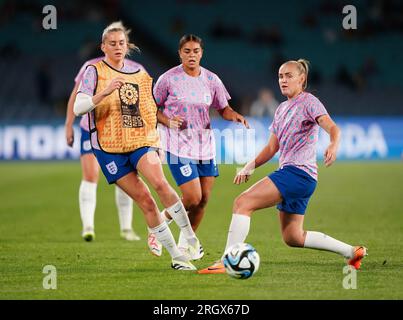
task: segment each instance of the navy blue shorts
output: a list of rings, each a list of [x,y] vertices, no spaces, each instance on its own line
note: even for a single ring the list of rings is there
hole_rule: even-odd
[[[120,154],[114,153],[108,153],[101,150],[93,149],[95,155],[103,173],[105,176],[109,184],[111,184],[115,182],[119,179],[131,172],[137,172],[136,168],[139,161],[142,156],[149,152],[156,152],[157,149],[152,147],[142,147],[132,152]]]
[[[169,152],[166,152],[166,158],[171,172],[178,186],[190,181],[199,177],[217,177],[219,174],[217,164],[215,163],[215,159],[205,160],[198,160],[180,157],[176,156]]]
[[[81,129],[80,148],[80,154],[83,155],[90,153],[94,153],[93,152],[90,140],[90,133],[82,128]]]
[[[289,213],[299,214],[304,215],[309,201],[317,185],[317,181],[306,172],[294,166],[285,166],[281,169],[279,169],[267,176],[273,181],[273,182],[281,193],[283,200],[280,204],[277,205],[277,209]]]

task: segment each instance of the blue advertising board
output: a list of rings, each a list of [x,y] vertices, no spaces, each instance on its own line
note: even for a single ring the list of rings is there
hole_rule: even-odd
[[[342,137],[338,155],[338,160],[397,160],[403,158],[403,117],[335,117],[334,119],[342,131]],[[79,128],[75,125],[75,142],[73,148],[66,146],[64,124],[60,122],[50,123],[24,123],[0,123],[0,160],[59,160],[78,159],[80,154],[79,150],[80,132]],[[241,125],[216,118],[211,120],[216,140],[217,163],[231,163],[242,164],[254,157],[267,143],[269,136],[268,128],[271,122],[270,118],[248,118],[251,129],[244,129]],[[328,136],[321,128],[320,132],[317,151],[318,159],[322,159],[329,140]]]
[[[382,117],[334,117],[335,121],[342,131],[340,147],[338,153],[338,160],[392,160],[403,159],[403,117],[390,118]],[[262,119],[256,119],[248,118],[252,130],[243,129],[240,124],[228,123],[227,121],[219,120],[212,121],[212,125],[215,129],[215,133],[217,145],[217,157],[221,158],[221,162],[226,163],[244,163],[256,155],[267,144],[269,137],[269,127],[272,120],[268,118]],[[323,154],[329,143],[329,135],[322,129],[320,129],[317,150],[317,159],[323,159]],[[216,162],[221,163],[219,158]]]

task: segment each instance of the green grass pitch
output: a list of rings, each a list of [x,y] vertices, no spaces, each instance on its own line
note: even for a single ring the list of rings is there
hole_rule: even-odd
[[[224,275],[202,275],[171,270],[167,251],[159,258],[152,256],[147,249],[145,222],[138,208],[134,208],[134,228],[142,237],[142,241],[128,242],[120,239],[117,214],[114,202],[114,188],[106,184],[104,177],[100,176],[97,207],[95,216],[96,240],[87,244],[80,238],[81,226],[78,208],[78,188],[81,177],[79,162],[9,163],[2,162],[0,169],[0,299],[263,299],[403,299],[403,167],[401,162],[339,162],[329,168],[320,167],[318,187],[309,205],[305,221],[305,229],[320,231],[353,245],[363,244],[369,248],[369,256],[364,260],[362,268],[357,274],[357,289],[343,289],[344,259],[335,254],[307,249],[288,248],[281,240],[277,211],[273,208],[255,213],[247,241],[255,246],[261,257],[260,270],[249,280],[236,280]],[[276,163],[271,163],[256,171],[248,185],[236,186],[232,184],[236,166],[222,165],[203,221],[198,232],[206,253],[205,258],[194,264],[201,269],[220,257],[225,244],[234,198],[254,182],[275,169]],[[43,289],[44,265],[54,265],[57,270],[57,290]],[[169,181],[173,182],[169,170],[165,168]],[[174,235],[178,235],[177,227],[171,225]]]

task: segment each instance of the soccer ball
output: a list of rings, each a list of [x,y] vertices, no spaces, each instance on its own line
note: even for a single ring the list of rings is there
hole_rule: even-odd
[[[226,250],[225,255],[224,253],[223,261],[227,274],[237,279],[249,279],[252,275],[258,271],[260,262],[260,258],[258,253],[252,245],[245,243],[237,243]]]

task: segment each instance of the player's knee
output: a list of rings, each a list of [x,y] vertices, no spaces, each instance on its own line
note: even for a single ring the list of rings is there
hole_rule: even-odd
[[[156,209],[156,204],[153,198],[152,197],[148,192],[144,192],[144,193],[140,195],[137,197],[137,201],[140,207],[144,210],[146,214],[150,212],[156,212],[155,207]]]
[[[166,193],[170,191],[170,186],[167,181],[168,180],[162,179],[157,181],[153,183],[155,191],[159,194],[164,193]]]
[[[93,172],[91,173],[87,173],[83,175],[83,180],[89,182],[93,183],[97,183],[98,181],[99,176],[98,173]]]
[[[249,211],[251,210],[250,205],[246,199],[245,195],[244,194],[240,194],[234,201],[233,206],[233,212],[240,212]]]
[[[282,237],[283,235],[283,240],[285,243],[286,244],[291,247],[303,247],[303,240],[299,233],[285,232],[283,232]]]
[[[204,208],[206,207],[209,197],[207,196],[205,196],[203,195],[200,200],[199,205],[198,203],[198,207],[203,209]]]
[[[185,195],[184,194],[183,200],[184,206],[187,208],[192,208],[199,207],[200,204],[202,200],[202,196],[200,194],[196,193],[191,193],[193,194]]]
[[[98,167],[94,166],[83,166],[82,169],[82,179],[89,182],[96,183],[98,182],[99,176],[99,171]]]

